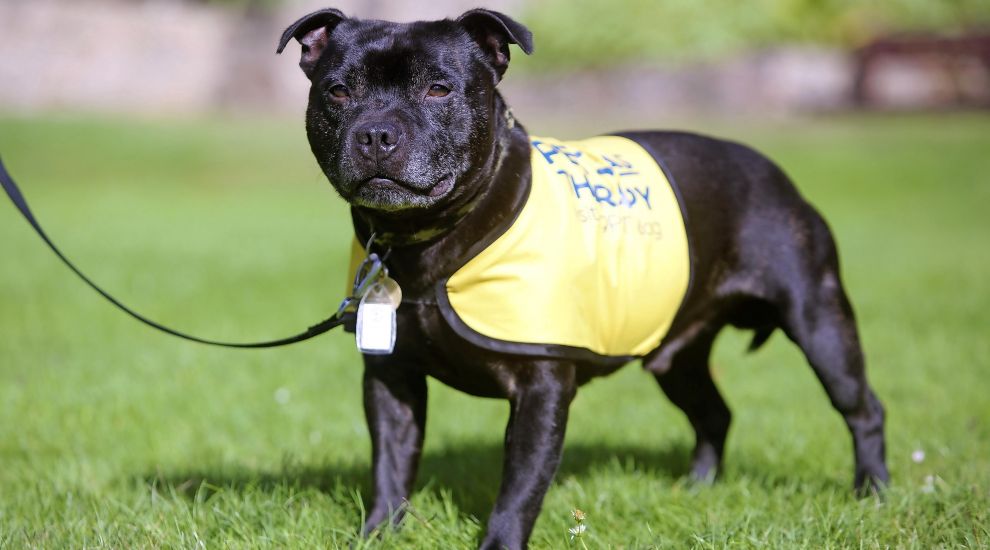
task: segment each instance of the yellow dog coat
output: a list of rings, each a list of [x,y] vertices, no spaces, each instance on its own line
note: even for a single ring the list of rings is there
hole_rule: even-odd
[[[690,277],[689,250],[681,206],[667,176],[651,155],[632,140],[615,136],[604,136],[578,141],[563,142],[550,138],[531,137],[532,182],[526,203],[508,228],[436,287],[438,304],[445,319],[458,334],[480,347],[502,352],[575,359],[642,356],[657,347],[666,334],[687,291]]]

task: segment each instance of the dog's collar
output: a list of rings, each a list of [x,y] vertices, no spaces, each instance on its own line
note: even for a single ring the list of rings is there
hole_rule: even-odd
[[[474,208],[484,194],[479,193],[456,212],[452,222],[439,226],[425,228],[410,234],[382,231],[372,228],[376,235],[375,242],[386,247],[415,245],[430,241],[447,233],[463,220]]]
[[[445,233],[448,229],[439,227],[433,227],[424,229],[411,234],[380,232],[377,241],[382,244],[388,246],[404,246],[423,243],[428,241]]]

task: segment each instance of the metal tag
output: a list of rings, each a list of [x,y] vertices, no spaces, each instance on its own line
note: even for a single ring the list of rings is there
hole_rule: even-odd
[[[388,276],[386,275],[379,281],[382,286],[388,295],[393,307],[397,309],[401,303],[402,297],[402,293],[401,289],[396,281]]]

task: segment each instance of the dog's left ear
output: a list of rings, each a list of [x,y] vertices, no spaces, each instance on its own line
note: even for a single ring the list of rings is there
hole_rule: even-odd
[[[299,65],[305,74],[311,79],[313,71],[324,48],[328,43],[330,34],[339,23],[346,18],[342,12],[336,9],[326,8],[309,14],[301,18],[287,28],[280,39],[276,53],[280,55],[291,38],[295,38],[303,46]]]
[[[490,61],[497,72],[499,79],[504,75],[510,61],[509,44],[517,44],[525,54],[532,54],[534,46],[531,33],[526,27],[501,13],[484,9],[473,9],[460,16],[457,20],[487,55]]]

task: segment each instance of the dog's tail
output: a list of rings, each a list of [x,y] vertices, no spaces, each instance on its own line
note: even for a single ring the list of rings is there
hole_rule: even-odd
[[[769,325],[767,326],[757,327],[754,331],[754,336],[748,348],[748,352],[751,353],[756,351],[766,343],[773,333],[776,327]]]

